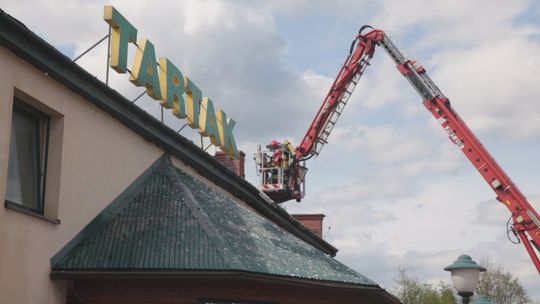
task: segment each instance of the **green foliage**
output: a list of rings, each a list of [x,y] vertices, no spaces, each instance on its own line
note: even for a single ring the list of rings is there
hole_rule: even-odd
[[[482,274],[477,288],[476,293],[487,296],[491,299],[494,304],[524,304],[531,303],[531,301],[520,281],[516,278],[507,270],[495,265],[491,261],[487,259],[481,263],[488,270]]]
[[[440,291],[441,304],[452,304],[457,302],[453,289],[451,285],[443,282],[441,282],[439,291]]]
[[[398,285],[398,296],[403,304],[457,304],[456,298],[452,290],[452,288],[448,283],[441,282],[438,287],[434,287],[430,284],[425,283],[421,283],[417,277],[409,274],[406,269],[400,267],[398,277],[396,281]]]
[[[487,296],[495,304],[540,304],[538,301],[534,302],[530,299],[520,281],[507,270],[494,264],[490,260],[486,259],[480,264],[488,269],[482,274],[477,288],[474,294]],[[441,282],[438,286],[434,287],[433,285],[422,282],[414,275],[414,271],[403,268],[399,268],[396,281],[398,289],[397,294],[403,304],[456,304],[461,303],[461,298],[455,294],[454,290],[451,284]]]

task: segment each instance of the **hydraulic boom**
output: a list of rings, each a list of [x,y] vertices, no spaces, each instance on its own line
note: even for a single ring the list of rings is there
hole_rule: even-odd
[[[518,188],[497,163],[451,106],[450,102],[429,77],[424,67],[417,62],[406,57],[383,31],[367,26],[363,26],[354,40],[349,53],[344,63],[321,106],[299,146],[292,150],[285,145],[275,142],[267,147],[275,154],[277,150],[282,150],[281,155],[288,153],[293,154],[286,166],[283,166],[283,158],[279,163],[270,156],[269,161],[271,170],[278,170],[281,177],[274,180],[273,171],[264,172],[264,161],[257,161],[262,177],[262,190],[278,203],[293,199],[299,201],[303,196],[303,186],[306,169],[301,163],[310,158],[318,155],[341,114],[345,105],[373,55],[376,46],[382,47],[395,63],[398,70],[409,82],[420,95],[427,110],[431,113],[446,132],[449,138],[465,155],[496,194],[496,198],[508,208],[512,217],[512,230],[519,238],[525,247],[540,274],[539,246],[540,242],[540,217]],[[268,188],[268,175],[274,181],[281,182],[282,188],[277,191]],[[259,151],[259,159],[263,159],[264,152]],[[372,28],[365,34],[361,33],[367,28]]]
[[[374,39],[382,47],[395,63],[399,72],[407,79],[423,99],[423,103],[427,110],[432,114],[448,135],[450,140],[461,150],[495,193],[497,200],[504,204],[512,214],[513,230],[520,239],[530,256],[538,272],[540,273],[540,260],[538,255],[540,240],[540,222],[538,214],[518,188],[498,164],[452,107],[448,98],[444,96],[428,75],[425,69],[415,61],[406,58],[384,32],[379,30],[373,30],[365,35],[366,39]]]

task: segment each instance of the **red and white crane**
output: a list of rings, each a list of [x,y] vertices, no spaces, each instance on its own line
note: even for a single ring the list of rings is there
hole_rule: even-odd
[[[294,199],[299,201],[304,197],[306,168],[305,161],[320,153],[359,80],[374,54],[377,45],[382,47],[395,63],[398,70],[409,82],[422,98],[424,106],[435,118],[446,132],[449,138],[465,155],[495,193],[497,200],[504,204],[511,213],[512,222],[511,227],[512,232],[517,235],[525,247],[539,273],[540,273],[540,217],[522,193],[484,147],[451,106],[450,102],[433,82],[422,65],[404,56],[384,31],[363,26],[353,41],[348,55],[323,102],[300,144],[295,148],[288,142],[281,143],[274,141],[263,150],[259,147],[255,159],[261,179],[260,189],[273,200],[279,203]],[[361,34],[367,28],[372,29],[365,34]]]

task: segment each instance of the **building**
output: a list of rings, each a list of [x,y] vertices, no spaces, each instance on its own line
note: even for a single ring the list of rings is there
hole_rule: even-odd
[[[372,281],[334,259],[337,249],[303,226],[283,209],[260,195],[257,189],[217,160],[172,130],[87,72],[5,12],[0,13],[0,198],[5,202],[0,211],[0,303],[360,303],[400,303],[397,299]]]

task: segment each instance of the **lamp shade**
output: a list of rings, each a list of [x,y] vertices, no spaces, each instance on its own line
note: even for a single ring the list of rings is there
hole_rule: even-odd
[[[444,268],[444,270],[451,272],[452,279],[454,287],[459,293],[474,293],[479,280],[479,276],[480,272],[486,271],[486,268],[479,265],[468,255],[461,255],[454,263]]]

